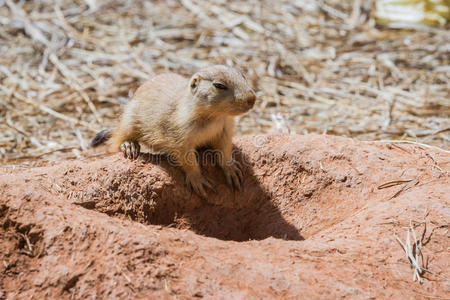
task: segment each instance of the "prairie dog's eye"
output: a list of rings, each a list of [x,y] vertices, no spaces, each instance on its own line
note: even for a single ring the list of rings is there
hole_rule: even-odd
[[[228,88],[226,86],[220,83],[213,83],[214,87],[218,88],[216,89],[227,90]]]

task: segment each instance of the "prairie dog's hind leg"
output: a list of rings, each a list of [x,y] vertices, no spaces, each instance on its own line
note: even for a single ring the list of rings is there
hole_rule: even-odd
[[[120,122],[118,126],[113,132],[111,137],[110,144],[111,148],[115,151],[122,151],[125,158],[134,159],[138,157],[140,149],[139,141],[141,136],[141,127],[139,123],[139,118],[135,117],[136,115],[136,101],[131,100],[127,105],[121,118]]]
[[[125,158],[129,158],[129,159],[133,160],[137,159],[140,153],[140,146],[138,142],[136,141],[126,141],[121,144],[121,150],[123,153]]]

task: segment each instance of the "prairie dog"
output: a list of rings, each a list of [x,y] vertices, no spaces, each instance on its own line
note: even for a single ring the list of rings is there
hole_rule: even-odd
[[[189,79],[173,73],[160,74],[151,78],[138,88],[133,98],[127,103],[119,124],[114,130],[104,130],[98,133],[90,144],[95,147],[107,141],[114,151],[122,151],[126,158],[135,159],[139,156],[140,144],[144,144],[154,151],[170,155],[185,172],[187,185],[201,196],[206,197],[205,187],[212,188],[211,184],[202,176],[196,156],[196,149],[201,146],[210,146],[224,156],[218,161],[224,172],[228,184],[239,189],[243,179],[239,164],[232,159],[232,139],[234,123],[233,117],[245,113],[254,106],[256,96],[241,71],[235,68],[222,65],[215,65],[200,70]]]

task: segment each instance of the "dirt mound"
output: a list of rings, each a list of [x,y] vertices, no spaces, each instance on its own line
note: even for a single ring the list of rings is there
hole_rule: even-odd
[[[141,298],[150,297],[183,298],[199,297],[231,299],[288,298],[333,298],[338,297],[361,298],[409,298],[450,297],[449,265],[450,181],[450,155],[445,152],[427,149],[417,145],[400,145],[367,143],[339,137],[311,135],[303,136],[287,136],[275,135],[236,138],[236,157],[243,165],[245,177],[243,191],[232,191],[226,186],[223,173],[209,162],[202,168],[214,184],[216,191],[210,191],[208,199],[202,200],[185,189],[183,174],[161,157],[143,155],[134,163],[116,155],[94,161],[71,161],[38,168],[3,168],[0,175],[0,299],[56,298],[121,297]],[[421,267],[419,271],[423,283],[413,282],[413,269],[395,235],[406,245],[406,233],[412,228],[409,244],[414,250],[413,239],[421,242],[422,255],[415,249]]]

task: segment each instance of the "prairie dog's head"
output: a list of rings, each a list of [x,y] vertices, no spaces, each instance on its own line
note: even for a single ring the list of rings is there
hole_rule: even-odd
[[[239,115],[244,113],[251,109],[255,103],[256,97],[255,93],[249,85],[241,71],[235,68],[222,65],[214,65],[200,70],[192,76],[189,83],[189,87],[192,94],[197,101],[198,105],[214,114],[229,115]]]

